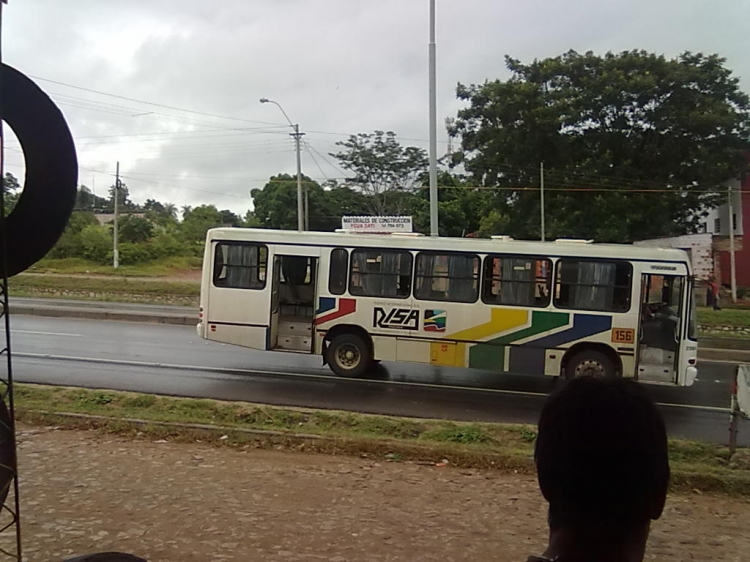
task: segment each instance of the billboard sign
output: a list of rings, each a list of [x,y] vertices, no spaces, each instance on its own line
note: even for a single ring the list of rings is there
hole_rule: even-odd
[[[357,217],[345,216],[342,219],[342,229],[347,232],[355,233],[385,234],[390,233],[409,233],[413,232],[412,216],[359,216]]]

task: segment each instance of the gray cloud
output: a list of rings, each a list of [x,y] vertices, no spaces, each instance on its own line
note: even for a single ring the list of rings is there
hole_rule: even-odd
[[[345,135],[382,129],[396,131],[406,143],[427,148],[427,76],[428,0],[256,0],[252,1],[138,0],[117,3],[100,0],[38,0],[34,2],[11,1],[5,9],[3,44],[6,62],[28,74],[134,99],[235,118],[223,119],[119,99],[39,80],[39,84],[59,102],[76,137],[80,155],[82,184],[95,181],[99,192],[111,178],[117,159],[136,202],[152,197],[182,205],[212,203],[241,212],[250,207],[249,190],[274,173],[295,171],[293,145],[278,108],[258,103],[260,96],[275,99],[302,128],[310,145],[325,157]],[[518,3],[477,0],[458,2],[438,1],[438,46],[439,118],[454,115],[459,106],[454,95],[456,82],[473,83],[505,76],[504,54],[525,60],[557,55],[569,49],[602,51],[640,48],[673,56],[685,50],[720,53],[748,90],[750,66],[743,50],[750,5],[742,0],[725,0],[720,3],[697,0],[574,0],[566,3],[536,0]],[[313,152],[323,173],[309,154],[304,153],[303,172],[317,179],[342,176],[342,172]],[[20,165],[20,155],[8,154],[9,170]]]

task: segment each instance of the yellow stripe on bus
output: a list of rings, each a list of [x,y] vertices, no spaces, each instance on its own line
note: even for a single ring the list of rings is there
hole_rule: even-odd
[[[530,312],[518,309],[491,309],[491,316],[489,321],[467,329],[453,333],[448,336],[451,340],[465,340],[471,342],[480,341],[504,332],[528,325]],[[431,342],[431,363],[435,364],[465,367],[467,363],[466,349],[467,343],[459,343],[447,346],[443,342]]]

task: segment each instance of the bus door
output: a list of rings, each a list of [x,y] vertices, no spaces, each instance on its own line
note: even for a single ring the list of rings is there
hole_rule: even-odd
[[[273,349],[277,348],[280,308],[280,301],[279,294],[281,270],[281,256],[274,256],[271,280],[271,304],[270,311],[269,334],[268,349]]]
[[[637,375],[639,381],[650,382],[676,383],[679,364],[679,355],[682,330],[681,319],[684,315],[683,306],[687,277],[679,275],[645,274],[642,277],[640,308],[640,321]]]
[[[320,250],[316,247],[294,246],[286,246],[276,245],[274,249],[270,334],[270,349],[306,353],[313,353],[313,323],[317,291],[318,266]]]

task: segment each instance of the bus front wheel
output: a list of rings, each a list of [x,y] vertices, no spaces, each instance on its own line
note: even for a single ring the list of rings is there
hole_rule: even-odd
[[[586,350],[575,354],[567,364],[566,371],[567,378],[571,380],[575,378],[586,376],[592,376],[602,378],[610,378],[615,376],[615,367],[611,359],[605,354],[596,350]]]
[[[336,375],[344,377],[360,377],[364,375],[372,364],[372,353],[370,347],[362,337],[354,334],[341,334],[334,337],[327,347],[327,363]]]

